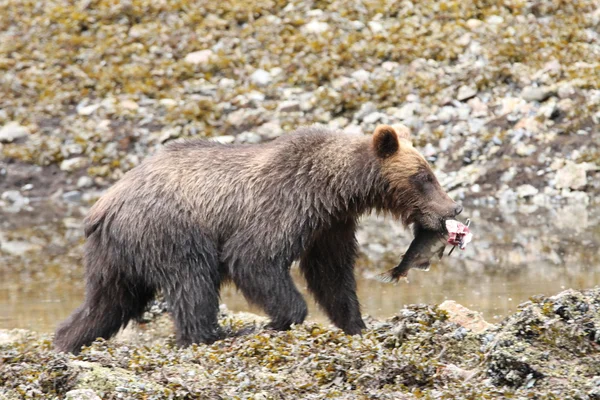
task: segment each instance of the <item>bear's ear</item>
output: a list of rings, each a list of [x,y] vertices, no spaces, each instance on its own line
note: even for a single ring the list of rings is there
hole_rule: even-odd
[[[378,125],[373,134],[373,145],[376,153],[378,157],[382,158],[386,158],[396,153],[399,149],[399,141],[398,134],[394,128],[388,125]]]

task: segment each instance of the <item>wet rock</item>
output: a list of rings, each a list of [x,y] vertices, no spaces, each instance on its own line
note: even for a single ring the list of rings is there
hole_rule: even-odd
[[[570,161],[567,161],[565,166],[559,169],[556,174],[555,181],[555,187],[559,189],[568,188],[576,190],[582,189],[587,185],[586,166],[581,164],[577,164]]]
[[[23,256],[29,253],[37,252],[41,250],[41,246],[37,244],[25,241],[17,240],[11,240],[9,241],[4,238],[0,241],[0,250],[1,252],[15,256]]]
[[[77,203],[81,201],[82,197],[82,193],[80,191],[74,190],[62,194],[62,199],[67,202],[73,203]]]
[[[189,53],[185,56],[184,61],[191,64],[205,64],[209,62],[214,56],[213,50],[208,49],[197,51]]]
[[[265,86],[269,84],[272,80],[272,76],[266,71],[262,69],[257,70],[251,74],[250,78],[253,83],[259,86]]]
[[[444,311],[448,314],[449,321],[453,322],[476,333],[481,333],[495,326],[485,321],[480,313],[471,310],[451,300],[447,300],[438,306],[438,308]]]
[[[461,101],[465,101],[470,99],[476,96],[477,95],[477,91],[474,87],[464,85],[459,88],[457,96],[457,100]]]
[[[534,101],[541,102],[547,99],[552,96],[554,92],[551,88],[545,87],[541,87],[527,86],[522,90],[521,94],[521,98],[526,101],[530,102]]]
[[[60,167],[61,171],[72,172],[81,169],[87,166],[88,162],[87,158],[81,157],[76,157],[74,158],[65,160],[61,162]]]
[[[101,399],[93,390],[89,389],[79,389],[77,390],[73,390],[66,393],[65,398],[68,400],[101,400]]]
[[[0,130],[0,143],[11,143],[18,140],[26,138],[29,136],[29,129],[26,127],[21,125],[17,122],[9,122],[3,126]]]
[[[533,186],[529,184],[525,184],[520,186],[519,186],[516,191],[518,197],[521,198],[527,198],[532,197],[538,194],[539,190]]]
[[[28,197],[23,196],[18,190],[10,190],[2,193],[0,200],[7,204],[3,208],[6,212],[16,213],[27,207],[30,201]]]

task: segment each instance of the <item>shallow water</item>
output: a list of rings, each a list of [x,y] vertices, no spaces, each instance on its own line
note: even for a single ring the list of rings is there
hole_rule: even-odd
[[[457,251],[433,265],[429,271],[409,271],[409,283],[385,284],[372,279],[374,275],[394,266],[412,239],[411,234],[396,222],[370,216],[364,219],[358,238],[363,254],[357,266],[358,289],[364,313],[381,318],[393,315],[407,303],[439,303],[449,298],[482,313],[491,323],[516,309],[517,305],[533,295],[551,295],[567,288],[582,289],[600,285],[600,256],[598,250],[600,243],[599,212],[576,206],[553,210],[540,210],[526,206],[512,212],[499,212],[494,209],[466,209],[462,216],[472,218],[473,241],[465,251]],[[0,328],[22,328],[45,332],[51,331],[79,305],[83,297],[83,269],[81,265],[82,230],[80,217],[85,210],[75,209],[66,210],[39,203],[31,214],[0,214],[0,283]],[[222,300],[230,310],[261,312],[251,307],[232,286],[222,289]],[[304,282],[294,266],[293,271],[298,286],[306,296],[310,310],[309,320],[327,321],[306,291]]]

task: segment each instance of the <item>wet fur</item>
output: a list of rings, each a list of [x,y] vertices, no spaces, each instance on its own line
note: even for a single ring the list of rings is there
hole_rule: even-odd
[[[178,344],[210,343],[223,336],[217,321],[220,286],[232,281],[250,302],[259,306],[271,317],[271,328],[282,330],[303,322],[307,313],[306,303],[296,288],[289,273],[291,262],[298,260],[311,292],[334,324],[350,334],[358,334],[365,326],[361,317],[353,269],[357,253],[355,234],[357,217],[372,209],[393,214],[407,224],[423,201],[406,182],[425,162],[416,151],[405,147],[394,160],[387,143],[379,143],[370,136],[353,136],[315,128],[306,128],[261,145],[225,145],[202,140],[191,140],[169,144],[123,177],[93,206],[85,220],[85,259],[87,287],[85,302],[57,330],[55,344],[58,350],[76,352],[99,337],[108,338],[141,314],[159,288],[165,294],[175,322]]]

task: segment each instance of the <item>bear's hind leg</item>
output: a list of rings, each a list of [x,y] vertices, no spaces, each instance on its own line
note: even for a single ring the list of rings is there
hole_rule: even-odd
[[[126,279],[118,276],[93,276],[88,277],[86,298],[83,304],[57,329],[54,341],[56,350],[78,354],[83,346],[89,345],[98,338],[108,339],[114,335],[132,319],[138,318],[144,311],[147,304],[154,297],[154,291],[138,283],[128,285]]]
[[[354,275],[354,265],[357,254],[357,244],[355,238],[355,222],[351,220],[336,223],[331,228],[314,239],[313,243],[301,257],[300,268],[307,281],[308,287],[319,304],[325,311],[332,322],[348,334],[358,334],[366,327],[361,317],[359,301],[356,292],[356,283]]]
[[[272,320],[267,327],[276,330],[288,330],[292,324],[300,324],[305,320],[307,313],[307,304],[297,289],[289,273],[289,267],[283,262],[273,266],[266,262],[260,265],[245,265],[230,269],[230,276],[237,288],[241,290],[244,296],[249,302],[262,308]]]

